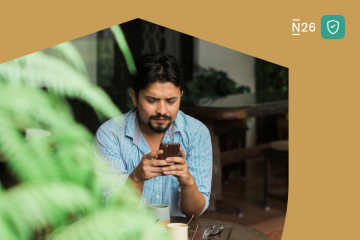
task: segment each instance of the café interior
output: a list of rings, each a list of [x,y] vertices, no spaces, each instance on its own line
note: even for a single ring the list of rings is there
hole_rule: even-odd
[[[267,239],[276,240],[281,238],[286,216],[288,189],[288,75],[289,69],[274,63],[269,59],[264,60],[259,56],[254,56],[236,51],[141,19],[136,19],[120,25],[132,58],[136,59],[145,54],[159,52],[174,55],[179,61],[182,68],[185,82],[184,94],[181,100],[180,110],[204,123],[210,131],[213,150],[213,171],[210,204],[206,211],[189,225],[189,239],[201,239],[202,231],[215,224],[222,224],[229,233],[215,236],[211,239]],[[124,51],[119,45],[114,32],[109,28],[70,41],[82,57],[90,84],[105,92],[121,113],[125,113],[134,107],[130,97],[132,73],[129,69],[128,60]],[[67,97],[66,102],[76,122],[93,137],[104,120],[92,106],[80,97]],[[6,153],[6,141],[0,141],[0,178],[1,184],[0,193],[15,190],[23,177],[11,163],[10,154]],[[55,220],[49,223],[35,225],[28,228],[35,233],[23,238],[22,233],[10,239],[45,239],[53,233],[52,225],[57,224]],[[46,162],[35,169],[47,168]],[[6,106],[0,104],[0,113]],[[42,90],[50,92],[49,88],[43,87]],[[30,131],[21,131],[27,136]],[[48,220],[45,216],[40,222]],[[0,68],[0,80],[3,75]],[[36,194],[36,190],[28,194]],[[11,229],[11,224],[5,225]],[[50,50],[46,54],[53,54]],[[32,146],[36,153],[37,148]]]

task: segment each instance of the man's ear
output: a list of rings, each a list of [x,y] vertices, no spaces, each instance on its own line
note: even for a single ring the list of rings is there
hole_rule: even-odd
[[[183,91],[181,91],[181,98],[183,95]]]
[[[133,102],[133,104],[136,108],[137,106],[137,101],[136,94],[134,90],[131,90],[130,94]]]

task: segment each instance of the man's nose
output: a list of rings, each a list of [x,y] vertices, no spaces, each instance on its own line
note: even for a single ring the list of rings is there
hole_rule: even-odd
[[[166,113],[166,106],[165,101],[159,101],[158,105],[157,106],[157,113],[163,115],[167,114]]]

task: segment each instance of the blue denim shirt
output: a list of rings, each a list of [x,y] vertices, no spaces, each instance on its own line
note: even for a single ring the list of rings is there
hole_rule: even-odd
[[[135,108],[125,114],[105,122],[98,130],[95,137],[96,153],[101,155],[100,159],[105,159],[106,163],[110,165],[110,171],[115,172],[119,178],[119,185],[124,184],[128,177],[140,162],[143,156],[151,151],[146,141],[141,132],[138,124],[137,109]],[[206,202],[203,212],[208,208],[211,188],[212,174],[212,152],[211,139],[209,131],[205,125],[199,121],[185,114],[179,110],[177,117],[166,132],[163,138],[162,142],[167,142],[180,143],[181,148],[184,150],[189,171],[194,178],[199,191],[204,195]],[[152,204],[165,204],[169,206],[171,216],[185,216],[180,209],[180,201],[181,187],[176,177],[171,175],[156,177],[144,182],[144,186],[139,208]],[[105,200],[109,199],[113,189],[107,187],[104,192]]]

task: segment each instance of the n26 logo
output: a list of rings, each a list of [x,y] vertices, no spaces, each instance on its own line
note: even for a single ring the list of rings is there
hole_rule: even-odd
[[[301,23],[300,24],[300,19],[292,19],[292,35],[300,35],[301,32],[308,32],[308,29],[310,32],[314,32],[315,30],[315,23],[311,23],[309,24],[305,22]]]

